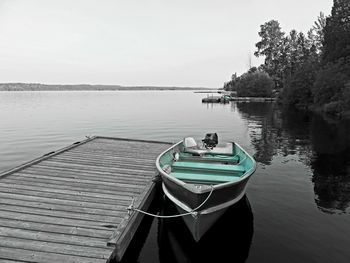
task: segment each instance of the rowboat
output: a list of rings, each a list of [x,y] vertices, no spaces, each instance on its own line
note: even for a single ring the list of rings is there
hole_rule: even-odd
[[[201,146],[193,137],[187,137],[175,144],[159,155],[156,161],[156,167],[162,179],[162,188],[164,193],[175,205],[190,231],[195,241],[199,241],[203,235],[207,232],[224,213],[228,208],[236,203],[245,195],[247,184],[251,176],[256,171],[256,162],[237,142],[230,142],[223,146],[218,146],[218,137],[216,133],[209,133],[203,138]]]

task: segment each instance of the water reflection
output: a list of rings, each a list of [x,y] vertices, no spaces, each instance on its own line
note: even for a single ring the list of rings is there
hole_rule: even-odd
[[[273,109],[273,104],[269,103],[258,103],[254,102],[250,103],[238,102],[236,104],[238,111],[242,114],[242,118],[247,120],[248,127],[251,138],[251,142],[255,149],[255,153],[254,158],[259,162],[267,165],[271,164],[272,157],[276,154],[277,144],[276,138],[280,137],[279,135],[280,121],[277,117],[276,119]]]
[[[295,155],[298,160],[310,168],[313,174],[312,181],[314,185],[315,201],[321,211],[329,213],[333,213],[346,212],[350,202],[350,121],[339,121],[327,120],[315,114],[305,113],[279,109],[274,103],[254,103],[236,103],[235,106],[247,123],[252,144],[255,150],[254,158],[262,165],[270,165],[275,155],[280,155],[285,157],[289,155]]]
[[[297,154],[302,158],[311,152],[309,130],[310,116],[304,113],[283,111],[277,108],[274,103],[267,103],[252,102],[248,103],[237,103],[237,108],[242,115],[243,118],[247,120],[252,144],[256,151],[254,158],[259,162],[263,164],[270,165],[274,155],[279,154],[286,156],[293,154]]]
[[[350,200],[350,126],[348,122],[334,122],[330,120],[327,121],[316,115],[313,119],[311,127],[311,133],[314,150],[314,155],[311,161],[311,167],[313,171],[313,176],[312,180],[314,184],[315,198],[316,203],[323,212],[334,213],[345,212],[349,206]]]
[[[245,196],[242,200],[230,208],[208,232],[202,238],[198,243],[194,241],[188,229],[181,218],[171,219],[159,219],[158,224],[158,238],[159,256],[160,262],[211,262],[245,262],[248,256],[254,231],[253,220],[253,214],[247,197]],[[166,204],[164,204],[162,213],[167,215],[177,213],[176,207],[169,201],[165,199]]]

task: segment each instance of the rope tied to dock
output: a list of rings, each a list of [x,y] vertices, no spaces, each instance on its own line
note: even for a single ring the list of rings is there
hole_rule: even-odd
[[[126,208],[128,210],[129,216],[132,211],[133,211],[142,213],[146,215],[158,218],[171,218],[182,217],[188,215],[192,215],[193,217],[197,217],[198,213],[197,210],[201,208],[209,199],[214,189],[212,185],[211,186],[211,190],[206,198],[200,205],[188,212],[179,214],[171,215],[161,215],[150,213],[134,207],[134,199],[133,197],[131,205]]]

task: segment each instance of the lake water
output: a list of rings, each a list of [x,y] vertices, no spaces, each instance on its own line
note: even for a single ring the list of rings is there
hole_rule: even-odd
[[[156,140],[176,142],[189,135],[199,140],[208,132],[217,132],[221,141],[236,141],[254,156],[258,164],[257,170],[249,182],[246,197],[229,211],[208,233],[200,243],[194,243],[181,220],[162,220],[150,218],[146,219],[136,241],[126,255],[126,262],[296,262],[350,262],[350,121],[338,122],[327,120],[315,115],[281,111],[272,103],[250,103],[204,104],[200,100],[207,95],[190,91],[120,91],[116,92],[100,91],[80,92],[0,92],[0,171],[6,170],[47,153],[64,147],[93,135]],[[161,213],[172,214],[174,207],[165,200],[160,200]]]

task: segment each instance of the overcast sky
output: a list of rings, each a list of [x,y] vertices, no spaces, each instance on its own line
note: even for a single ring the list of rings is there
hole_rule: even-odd
[[[283,31],[288,32],[292,29],[305,32],[310,29],[321,11],[329,16],[333,0],[168,0],[101,0],[97,1],[79,0],[0,0],[0,82],[29,82],[55,84],[77,84],[82,83],[95,84],[145,85],[168,86],[190,86],[216,88],[221,88],[224,82],[230,79],[232,73],[242,74],[248,69],[250,57],[253,66],[257,66],[263,61],[254,57],[255,43],[259,41],[258,33],[260,25],[272,19],[279,21]]]

